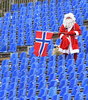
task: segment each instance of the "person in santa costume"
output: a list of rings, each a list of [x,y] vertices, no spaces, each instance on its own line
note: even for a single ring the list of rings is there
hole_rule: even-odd
[[[81,30],[79,26],[76,22],[76,20],[73,14],[71,13],[69,13],[65,15],[64,18],[63,23],[61,27],[58,35],[60,39],[62,39],[59,50],[61,52],[66,55],[65,56],[65,57],[69,54],[74,54],[74,58],[76,62],[77,57],[77,53],[79,53],[79,47],[78,40],[77,39],[80,34],[81,34]]]

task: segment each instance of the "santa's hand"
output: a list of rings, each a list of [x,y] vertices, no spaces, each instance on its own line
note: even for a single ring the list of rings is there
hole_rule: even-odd
[[[67,33],[69,34],[67,35],[75,35],[77,34],[73,31],[71,31]]]

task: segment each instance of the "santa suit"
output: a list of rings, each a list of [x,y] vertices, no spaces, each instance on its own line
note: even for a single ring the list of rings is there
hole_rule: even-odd
[[[79,26],[76,22],[72,27],[69,28],[69,29],[66,29],[62,23],[61,29],[61,27],[58,35],[59,35],[59,38],[63,40],[63,43],[60,44],[60,48],[59,48],[59,51],[61,51],[63,53],[69,54],[70,52],[72,55],[73,53],[79,53],[79,44],[78,44],[78,40],[77,40],[78,37],[81,34],[81,30]],[[68,47],[67,48],[64,48],[67,42],[66,43],[64,43],[65,41],[64,41],[63,37],[66,37],[69,40]],[[66,32],[66,34],[63,34],[63,32]],[[63,43],[64,43],[64,44]]]

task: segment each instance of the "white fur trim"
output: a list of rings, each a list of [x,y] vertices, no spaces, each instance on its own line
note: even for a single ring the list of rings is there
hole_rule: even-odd
[[[72,28],[73,26],[69,28],[68,31],[69,32]]]
[[[60,40],[61,39],[64,34],[61,34],[60,36]]]
[[[79,49],[75,49],[71,51],[71,55],[73,53],[79,53]]]
[[[79,34],[78,31],[74,31],[78,37]]]
[[[59,48],[59,50],[60,52],[69,54],[69,50],[65,50],[67,49],[63,50],[62,48]]]
[[[75,49],[70,52],[69,53],[69,48],[68,50],[64,50],[61,48],[59,48],[59,50],[60,52],[70,54],[71,52],[71,54],[75,53],[79,53],[79,49]]]

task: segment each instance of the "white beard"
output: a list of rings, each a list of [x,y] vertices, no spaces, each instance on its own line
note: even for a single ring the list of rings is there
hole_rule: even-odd
[[[65,19],[63,22],[63,24],[65,28],[69,28],[73,27],[73,26],[75,22],[71,19]]]

